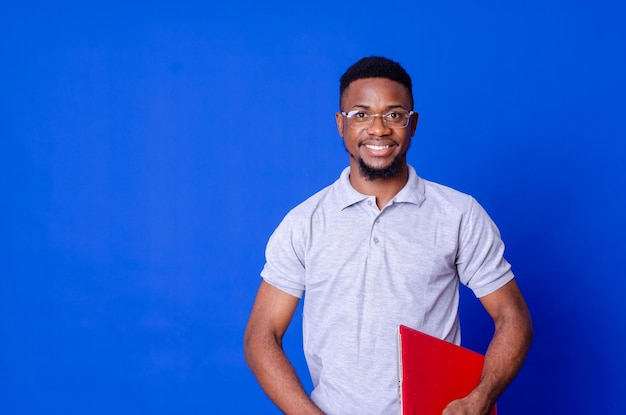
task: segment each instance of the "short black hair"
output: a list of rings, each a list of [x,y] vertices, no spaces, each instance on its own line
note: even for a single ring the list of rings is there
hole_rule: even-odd
[[[361,59],[350,66],[340,78],[340,103],[345,91],[353,81],[366,78],[386,78],[398,82],[406,87],[409,93],[411,100],[413,106],[412,80],[410,76],[406,71],[399,63],[384,57],[376,56],[369,56]]]

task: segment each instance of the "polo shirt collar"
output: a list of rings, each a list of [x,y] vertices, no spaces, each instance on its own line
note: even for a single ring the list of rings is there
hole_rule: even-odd
[[[350,177],[350,167],[346,167],[342,172],[339,178],[336,183],[337,187],[337,193],[339,197],[340,205],[340,209],[342,210],[350,206],[358,203],[370,197],[370,196],[361,193],[352,187],[349,177]]]
[[[414,168],[410,165],[407,165],[409,176],[407,183],[393,199],[391,203],[411,203],[420,206],[425,199],[425,189],[423,181],[417,174]],[[349,177],[350,173],[350,167],[346,167],[342,172],[336,184],[341,205],[340,208],[343,209],[372,197],[361,193],[354,189],[350,183]]]
[[[392,199],[392,203],[411,203],[419,206],[425,201],[425,189],[424,182],[417,174],[414,168],[410,165],[407,165],[409,175],[407,183]]]

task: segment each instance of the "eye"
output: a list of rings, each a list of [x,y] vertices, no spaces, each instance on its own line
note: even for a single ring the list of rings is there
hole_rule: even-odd
[[[407,111],[401,110],[397,110],[399,111],[391,111],[387,113],[384,115],[386,122],[390,123],[394,125],[404,125],[407,121],[409,114]]]
[[[359,111],[354,113],[353,117],[360,119],[364,119],[368,117],[370,115],[362,111]]]

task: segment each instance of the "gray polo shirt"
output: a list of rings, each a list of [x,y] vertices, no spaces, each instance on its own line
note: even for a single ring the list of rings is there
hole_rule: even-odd
[[[509,263],[503,258],[504,247],[497,228],[482,207],[470,196],[419,177],[410,165],[408,183],[382,210],[378,209],[374,197],[358,193],[349,183],[349,168],[345,169],[338,180],[289,212],[272,235],[267,245],[265,266],[261,274],[266,282],[296,297],[304,296],[303,317],[303,346],[314,386],[311,398],[328,414],[398,414],[397,325],[403,324],[455,343],[460,344],[460,331],[458,315],[458,281],[468,286],[479,297],[492,293],[513,278]]]

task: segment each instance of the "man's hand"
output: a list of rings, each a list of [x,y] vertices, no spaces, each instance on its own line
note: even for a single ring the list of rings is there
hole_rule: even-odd
[[[469,396],[468,397],[461,399],[453,401],[446,407],[442,413],[442,415],[487,415],[491,408],[474,400]]]

